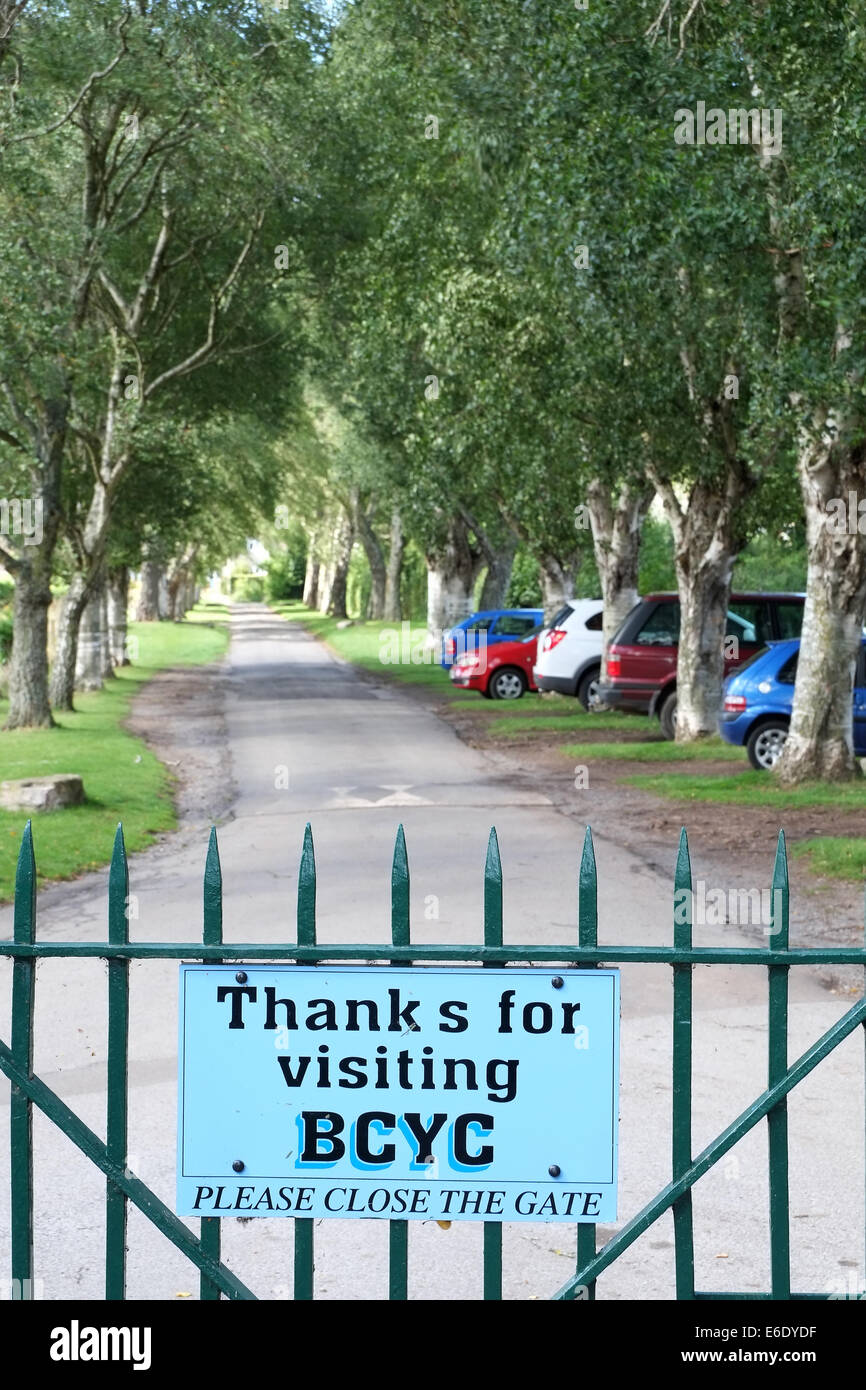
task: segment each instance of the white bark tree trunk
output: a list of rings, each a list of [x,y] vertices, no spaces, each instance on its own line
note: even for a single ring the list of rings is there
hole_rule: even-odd
[[[592,529],[594,554],[601,584],[603,605],[603,647],[601,673],[603,680],[606,674],[608,650],[614,634],[624,619],[638,601],[638,577],[640,554],[641,526],[654,494],[653,485],[642,485],[626,482],[620,486],[615,501],[610,488],[599,478],[594,478],[587,489],[587,503]]]
[[[500,543],[494,547],[488,559],[487,569],[479,601],[480,609],[504,607],[512,572],[518,541],[516,535],[511,533]]]
[[[471,614],[474,608],[474,592],[475,584],[484,561],[483,553],[470,543],[468,528],[463,517],[456,516],[449,519],[444,536],[438,545],[429,549],[425,557],[428,570],[427,601],[427,646],[438,646],[445,630]]]
[[[348,573],[354,541],[354,528],[349,514],[343,513],[336,527],[334,538],[335,555],[326,611],[333,617],[344,619],[348,616],[346,606]]]
[[[150,622],[157,621],[159,617],[159,591],[160,565],[155,561],[144,559],[141,568],[141,582],[135,616],[135,620],[139,622]]]
[[[574,594],[579,563],[579,557],[575,556],[565,561],[551,555],[544,555],[539,558],[539,575],[542,591],[542,600],[545,622],[549,622],[555,614]]]
[[[747,469],[735,460],[728,467],[721,487],[705,480],[693,484],[686,504],[681,503],[671,483],[652,468],[647,469],[660,496],[674,536],[676,572],[680,606],[680,630],[677,660],[677,706],[676,741],[689,742],[716,734],[724,675],[724,639],[733,565],[744,542],[740,520],[743,501],[754,485]]]
[[[808,779],[841,781],[861,775],[854,755],[852,701],[855,668],[866,609],[866,517],[858,513],[866,479],[866,448],[835,447],[825,438],[802,450],[798,465],[807,521],[808,570],[806,599],[791,724],[786,744],[775,770],[782,784],[793,785]]]
[[[392,514],[391,520],[389,553],[386,571],[385,596],[383,615],[384,620],[400,622],[402,618],[401,581],[405,541],[400,514],[395,508]]]
[[[109,570],[107,587],[108,605],[108,633],[112,664],[115,668],[130,664],[130,660],[127,649],[127,620],[129,577],[129,569],[125,566],[117,566]]]
[[[107,635],[104,625],[105,608],[104,599],[105,576],[100,576],[91,586],[90,595],[81,612],[77,638],[74,684],[77,691],[92,691],[102,689],[104,684],[104,651],[107,644]]]

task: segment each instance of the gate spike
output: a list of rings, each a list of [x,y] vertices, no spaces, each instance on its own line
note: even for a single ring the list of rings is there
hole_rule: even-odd
[[[779,948],[786,949],[788,945],[789,931],[789,885],[786,843],[784,831],[780,829],[778,836],[772,879],[772,909],[770,933],[772,946]]]
[[[23,833],[16,866],[14,906],[14,918],[16,924],[29,922],[31,932],[35,917],[36,867],[32,833],[32,822],[28,818]]]
[[[487,849],[484,874],[484,943],[489,946],[500,946],[502,941],[503,893],[501,861],[497,833],[495,827],[491,827]]]
[[[587,824],[585,832],[578,878],[578,938],[581,946],[593,947],[597,945],[597,868],[591,827]]]
[[[299,869],[297,897],[297,930],[298,944],[315,945],[316,935],[316,867],[314,847],[310,822],[305,827],[302,851]]]
[[[680,833],[675,872],[675,890],[691,892],[693,887],[687,830],[683,826]]]
[[[207,944],[216,944],[222,941],[222,878],[216,827],[211,826],[203,882],[203,939]]]
[[[410,920],[409,916],[410,902],[410,880],[407,850],[403,823],[398,826],[393,854],[391,880],[391,920],[392,942],[399,945],[409,945]]]
[[[109,873],[108,909],[109,921],[109,941],[128,941],[128,914],[129,882],[128,867],[122,823],[118,823],[115,835]]]

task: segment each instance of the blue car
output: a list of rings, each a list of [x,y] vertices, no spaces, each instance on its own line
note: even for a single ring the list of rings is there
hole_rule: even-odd
[[[444,669],[449,670],[457,657],[500,642],[517,640],[527,636],[543,622],[543,609],[515,608],[486,610],[476,612],[446,632],[443,637],[441,664]]]
[[[736,670],[725,683],[723,709],[719,722],[719,732],[724,740],[735,745],[745,745],[751,765],[758,771],[771,769],[779,757],[787,736],[793,702],[795,681],[800,642],[799,638],[771,643]],[[853,736],[855,756],[866,757],[866,640],[858,656],[853,697]]]

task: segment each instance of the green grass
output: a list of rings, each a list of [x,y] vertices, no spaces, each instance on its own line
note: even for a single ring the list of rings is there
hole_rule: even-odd
[[[810,870],[819,875],[858,882],[862,882],[866,873],[866,838],[828,837],[814,837],[789,846],[792,855],[805,859]]]
[[[681,800],[685,798],[706,802],[774,807],[780,810],[815,807],[827,805],[850,810],[866,809],[866,780],[842,784],[813,782],[789,789],[779,785],[771,775],[747,769],[735,776],[714,776],[694,777],[687,784],[681,775],[652,774],[631,776],[625,780],[630,784],[661,795]]]
[[[109,861],[116,822],[122,819],[127,848],[132,851],[146,847],[158,833],[173,828],[176,822],[171,796],[172,776],[139,739],[119,727],[128,714],[132,698],[158,670],[167,666],[204,664],[223,654],[228,642],[227,629],[223,622],[210,627],[211,609],[197,609],[182,623],[130,624],[129,633],[139,641],[135,664],[121,668],[102,691],[76,696],[76,712],[56,714],[57,729],[0,732],[0,780],[73,772],[83,776],[86,800],[83,806],[33,814],[34,843],[40,880],[70,878]],[[26,813],[0,811],[0,902],[11,897],[15,865]],[[0,726],[5,718],[6,706],[0,701]]]
[[[521,736],[525,733],[537,732],[558,733],[622,730],[635,725],[628,717],[613,713],[592,715],[581,711],[566,715],[556,712],[541,715],[530,709],[525,715],[514,712],[495,720],[490,729],[490,733],[495,736]],[[598,747],[608,748],[616,745],[605,744]]]
[[[710,740],[684,745],[660,739],[653,742],[597,743],[571,744],[564,747],[561,752],[573,758],[603,758],[633,761],[682,762],[716,760],[743,761],[742,751],[718,740]],[[683,783],[682,776],[674,774],[674,780],[681,789]]]
[[[411,684],[429,687],[444,698],[453,699],[455,690],[447,674],[437,662],[412,660],[412,656],[422,656],[426,625],[375,621],[357,622],[350,628],[338,629],[336,619],[322,615],[297,601],[278,601],[269,605],[273,610],[289,620],[301,622],[307,630],[326,641],[339,655],[357,665],[378,675]]]

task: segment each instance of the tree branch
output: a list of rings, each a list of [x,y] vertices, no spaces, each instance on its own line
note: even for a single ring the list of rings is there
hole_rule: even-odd
[[[11,137],[6,143],[15,144],[49,135],[54,132],[71,119],[88,95],[97,81],[104,79],[115,69],[128,50],[125,32],[132,15],[127,10],[117,29],[121,44],[120,51],[104,69],[91,73],[76,97],[61,117],[48,125],[39,129]]]

